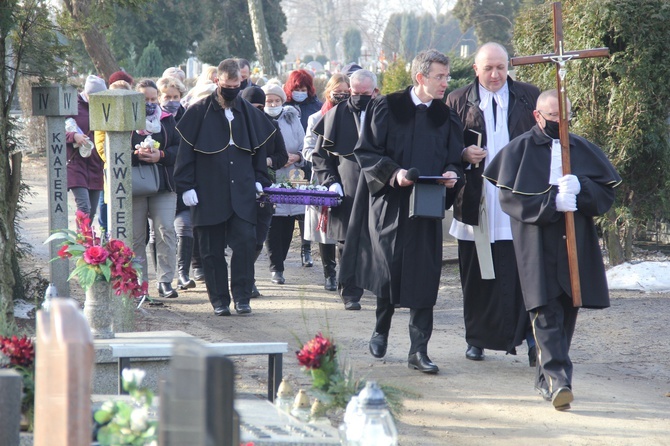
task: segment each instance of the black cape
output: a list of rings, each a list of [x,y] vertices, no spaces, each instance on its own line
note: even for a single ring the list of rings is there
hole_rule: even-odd
[[[352,209],[360,172],[360,167],[353,153],[359,138],[360,118],[360,111],[354,108],[348,100],[337,105],[327,112],[314,126],[313,131],[317,136],[317,141],[312,155],[313,171],[319,183],[327,187],[338,182],[342,187],[344,194],[341,205],[330,209],[330,218],[328,228],[328,237],[335,240],[345,240],[348,224]]]
[[[348,230],[341,264],[340,281],[343,285],[355,285],[370,290],[379,297],[388,299],[396,306],[412,308],[429,308],[435,305],[440,279],[442,255],[442,221],[437,219],[409,219],[409,199],[413,187],[391,187],[390,180],[398,169],[416,167],[422,175],[440,175],[447,171],[455,171],[461,176],[460,156],[463,145],[463,137],[460,119],[442,102],[434,99],[427,110],[418,110],[412,101],[409,89],[375,99],[367,109],[363,133],[354,151],[363,173],[360,178]],[[455,188],[448,190],[445,210],[452,205]]]
[[[502,208],[511,218],[515,252],[526,309],[531,310],[547,304],[548,300],[563,293],[572,296],[565,238],[565,224],[564,213],[556,210],[555,201],[558,187],[549,184],[551,156],[551,140],[536,126],[529,131],[510,142],[496,157],[485,170],[484,177],[500,188],[500,199]],[[622,180],[600,148],[581,137],[570,133],[570,153],[572,174],[578,177],[582,189],[577,196],[577,210],[574,217],[583,308],[605,308],[609,306],[609,295],[599,242],[593,218],[607,212],[613,203],[615,196],[614,189]]]
[[[189,107],[176,127],[182,138],[179,148],[174,173],[178,194],[195,188],[199,203],[193,208],[193,226],[202,226],[219,224],[229,219],[233,213],[252,224],[257,224],[255,181],[266,187],[271,184],[268,174],[266,145],[271,141],[276,129],[263,113],[241,98],[235,98],[232,110],[234,118],[230,124],[224,111],[216,99],[218,91]],[[231,132],[234,144],[230,144]]]

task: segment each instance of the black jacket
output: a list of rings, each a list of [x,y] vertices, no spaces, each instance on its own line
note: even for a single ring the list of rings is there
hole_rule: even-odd
[[[476,143],[474,136],[469,130],[473,130],[482,134],[482,147],[486,145],[486,127],[483,114],[479,107],[480,102],[478,78],[473,83],[452,92],[448,95],[446,102],[448,106],[457,113],[463,124],[465,147]],[[508,128],[510,141],[527,131],[535,125],[535,120],[532,113],[540,92],[538,88],[530,84],[513,81],[509,76],[507,80],[509,92],[508,121]],[[465,185],[459,192],[454,205],[454,218],[466,224],[478,226],[479,206],[483,186],[482,173],[485,168],[485,162],[481,162],[476,169],[474,165],[465,170],[469,163],[464,162]]]
[[[173,115],[166,115],[161,120],[161,131],[151,135],[152,139],[160,143],[159,150],[163,151],[164,155],[156,165],[160,173],[160,184],[159,191],[167,191],[176,192],[174,176],[174,168],[180,140],[179,134],[176,130],[176,123]],[[132,165],[136,166],[139,164],[149,164],[140,161],[134,151],[135,145],[139,144],[145,140],[146,136],[141,135],[134,131],[131,138],[131,146],[133,151],[132,158]]]

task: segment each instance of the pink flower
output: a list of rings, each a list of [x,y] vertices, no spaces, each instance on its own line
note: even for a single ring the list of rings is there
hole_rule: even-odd
[[[315,369],[320,368],[322,359],[327,355],[335,355],[335,347],[328,338],[323,337],[322,333],[318,333],[315,337],[304,345],[300,351],[296,352],[297,358],[300,364],[306,368]]]
[[[98,246],[91,246],[87,248],[83,255],[84,260],[88,263],[94,265],[105,263],[109,255],[109,254],[105,248]]]
[[[25,336],[17,339],[17,336],[7,337],[0,337],[0,352],[1,352],[10,359],[10,365],[29,367],[33,364],[35,355],[34,349],[32,341]]]

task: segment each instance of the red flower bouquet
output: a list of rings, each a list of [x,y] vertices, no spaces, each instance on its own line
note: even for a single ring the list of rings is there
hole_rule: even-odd
[[[25,336],[19,337],[15,336],[0,336],[0,368],[10,368],[15,370],[21,374],[23,381],[22,414],[25,416],[30,430],[32,429],[34,406],[34,376],[35,372],[34,368],[35,354],[34,346],[32,340]]]
[[[125,243],[119,240],[107,238],[105,232],[98,238],[93,232],[89,215],[77,210],[76,215],[77,232],[67,229],[56,232],[46,240],[45,244],[55,240],[64,240],[58,254],[59,258],[73,258],[76,262],[75,268],[67,280],[76,277],[84,290],[90,288],[96,280],[105,280],[112,283],[112,287],[118,295],[127,295],[135,298],[147,294],[147,282],[141,280],[141,266],[134,253]]]

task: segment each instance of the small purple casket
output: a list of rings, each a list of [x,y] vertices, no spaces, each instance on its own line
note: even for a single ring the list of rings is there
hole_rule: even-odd
[[[258,201],[262,203],[283,204],[295,204],[334,207],[339,206],[341,202],[341,198],[338,193],[325,190],[300,189],[288,188],[266,187],[263,194]]]

